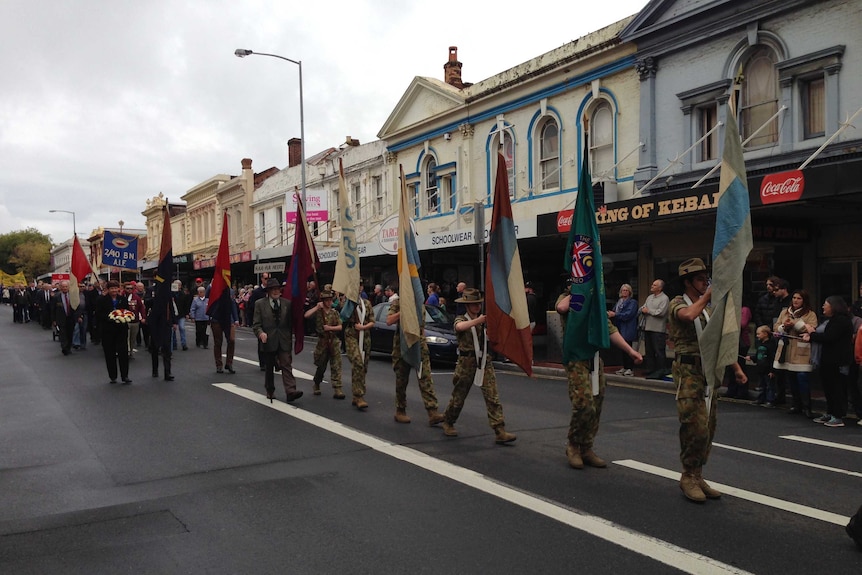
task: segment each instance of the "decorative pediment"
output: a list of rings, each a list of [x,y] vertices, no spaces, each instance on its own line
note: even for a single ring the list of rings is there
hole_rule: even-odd
[[[402,131],[448,111],[464,105],[465,98],[462,90],[436,79],[416,76],[401,98],[377,135],[381,139],[385,140]]]

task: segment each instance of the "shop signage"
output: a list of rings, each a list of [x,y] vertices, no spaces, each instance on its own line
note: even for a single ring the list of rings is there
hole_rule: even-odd
[[[378,242],[384,253],[392,255],[397,255],[397,244],[399,228],[398,227],[398,215],[395,214],[384,220],[378,233]]]
[[[763,178],[760,189],[760,197],[763,204],[769,204],[789,202],[795,201],[800,199],[804,190],[804,176],[802,172],[798,170],[792,170],[768,175]]]
[[[676,215],[700,212],[717,208],[719,192],[693,194],[669,199],[652,198],[638,203],[610,208],[603,205],[596,212],[596,220],[598,225],[648,221]],[[570,231],[573,216],[573,210],[563,210],[556,215],[558,234]]]
[[[268,273],[284,273],[284,271],[286,266],[285,262],[271,262],[267,263],[261,263],[255,264],[254,269],[254,274]]]
[[[184,255],[173,256],[172,259],[172,264],[188,263],[189,259],[189,255],[187,254],[182,254]]]
[[[306,210],[307,222],[311,223],[316,222],[324,222],[328,221],[328,205],[327,192],[324,190],[316,190],[314,191],[306,189]],[[297,198],[295,192],[288,192],[286,200],[287,207],[286,222],[292,224],[296,222],[297,204]]]

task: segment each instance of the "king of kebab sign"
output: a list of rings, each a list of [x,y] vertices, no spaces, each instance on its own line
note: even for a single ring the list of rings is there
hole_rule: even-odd
[[[709,211],[718,208],[719,191],[705,192],[689,189],[630,200],[626,200],[599,207],[596,212],[596,219],[598,226],[622,223],[637,223],[643,221],[652,221],[678,215]],[[763,178],[760,188],[760,200],[763,205],[791,202],[801,199],[804,189],[804,175],[799,169],[767,175]],[[557,218],[557,230],[561,233],[569,232],[573,216],[573,209],[558,211]]]

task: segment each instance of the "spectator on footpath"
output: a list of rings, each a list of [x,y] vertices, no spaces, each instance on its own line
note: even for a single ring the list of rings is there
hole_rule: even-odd
[[[206,312],[208,305],[208,298],[205,297],[206,288],[201,285],[197,289],[197,295],[194,297],[190,306],[190,318],[195,322],[196,340],[196,347],[206,349],[208,349],[208,341],[207,328],[210,319]]]
[[[663,279],[655,279],[650,286],[650,292],[640,310],[642,315],[645,349],[645,355],[647,374],[647,379],[661,379],[667,374],[666,363],[667,317],[669,297],[664,293],[665,283]]]

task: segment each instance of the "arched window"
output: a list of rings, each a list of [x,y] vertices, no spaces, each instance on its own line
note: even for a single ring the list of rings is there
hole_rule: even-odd
[[[439,199],[438,180],[436,172],[437,164],[435,157],[429,157],[424,169],[425,200],[426,210],[429,215],[439,213]]]
[[[539,189],[543,191],[556,189],[560,189],[560,162],[559,129],[554,119],[548,119],[541,128],[540,143],[540,175],[541,179]]]
[[[590,132],[590,148],[591,174],[594,180],[613,180],[614,176],[611,171],[614,165],[614,150],[615,146],[614,133],[613,113],[610,103],[605,100],[600,100],[592,109],[589,128]]]
[[[769,119],[778,111],[778,74],[775,65],[776,59],[773,50],[765,46],[757,46],[744,63],[740,107],[740,122],[743,141],[768,122],[768,124],[748,143],[747,148],[756,148],[776,143],[778,136],[778,118]]]

